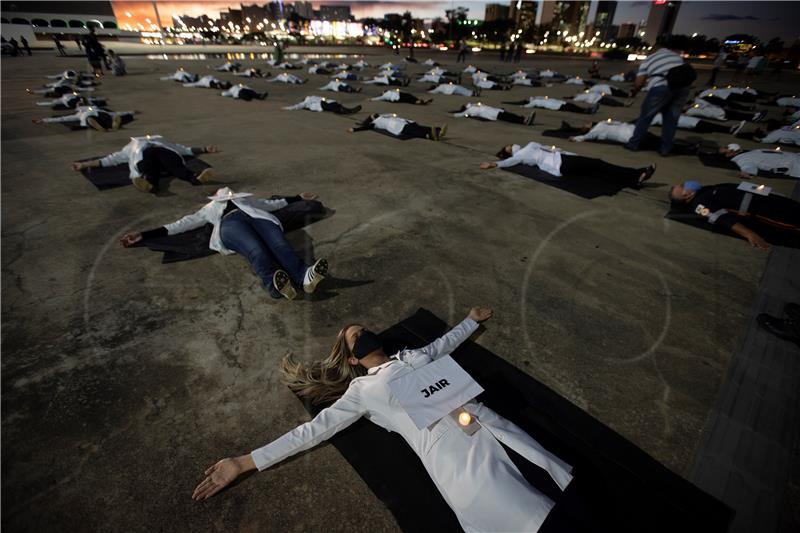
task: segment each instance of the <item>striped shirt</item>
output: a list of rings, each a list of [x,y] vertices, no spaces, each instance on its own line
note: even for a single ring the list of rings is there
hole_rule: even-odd
[[[666,48],[661,48],[647,57],[641,64],[638,71],[638,76],[648,76],[646,91],[655,87],[668,85],[666,78],[667,72],[673,68],[683,64],[683,59],[676,53]]]

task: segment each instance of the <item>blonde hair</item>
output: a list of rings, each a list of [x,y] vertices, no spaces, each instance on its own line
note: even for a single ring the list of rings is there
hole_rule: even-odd
[[[358,324],[348,324],[339,331],[329,356],[325,360],[313,362],[309,365],[295,361],[291,355],[286,356],[281,363],[282,382],[288,386],[295,393],[304,398],[308,398],[314,404],[324,403],[335,400],[341,397],[347,389],[352,379],[366,374],[366,370],[360,365],[352,365],[347,361],[353,355],[347,344],[345,333],[351,327]]]

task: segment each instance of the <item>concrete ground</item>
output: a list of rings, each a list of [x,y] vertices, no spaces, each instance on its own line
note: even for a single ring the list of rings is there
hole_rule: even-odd
[[[357,320],[379,331],[424,306],[454,324],[475,304],[492,305],[497,312],[478,341],[562,394],[680,474],[688,472],[700,434],[748,315],[767,255],[740,241],[665,220],[667,186],[691,178],[707,184],[736,181],[735,172],[705,167],[693,158],[629,152],[616,145],[556,143],[580,154],[633,166],[659,164],[652,186],[590,201],[504,171],[477,168],[504,144],[543,140],[541,130],[588,117],[539,109],[535,127],[452,118],[448,113],[469,100],[492,104],[538,94],[572,95],[576,87],[516,88],[471,99],[438,95],[429,107],[368,101],[383,89],[366,86],[363,94],[331,95],[344,104],[365,107],[356,117],[283,110],[327,82],[321,75],[300,87],[249,80],[250,86],[271,92],[267,101],[243,102],[157,79],[181,66],[195,73],[222,62],[127,59],[130,77],[105,79],[98,93],[109,98],[112,110],[142,110],[136,121],[116,133],[72,132],[59,125],[34,125],[31,118],[52,114],[23,90],[44,83],[43,75],[85,66],[83,60],[36,53],[33,58],[7,58],[2,63],[2,283],[3,353],[2,364],[3,526],[19,531],[396,531],[394,519],[332,446],[324,445],[241,483],[209,501],[198,503],[189,498],[204,469],[221,457],[249,452],[309,419],[299,401],[279,382],[278,363],[289,352],[305,362],[324,357],[341,325]],[[336,215],[294,234],[291,240],[330,260],[334,278],[313,298],[291,302],[270,300],[241,256],[217,256],[167,266],[146,249],[124,249],[117,240],[126,231],[156,227],[195,210],[221,184],[263,196],[315,191]],[[148,133],[193,146],[217,143],[223,152],[205,157],[217,170],[216,182],[196,189],[175,179],[158,197],[128,187],[101,192],[68,167],[71,161],[117,150],[132,136]],[[449,124],[445,142],[400,141],[372,132],[349,134],[344,131],[367,112],[393,112],[424,124]],[[566,73],[585,73],[587,61],[525,58],[522,68],[552,67]],[[755,85],[785,92],[798,85],[796,73],[786,72],[783,79]],[[605,108],[592,118],[634,119],[638,108]],[[469,60],[496,72],[509,71],[492,56],[478,54]],[[776,191],[789,194],[793,181],[766,180]],[[368,55],[372,65],[400,59],[392,55]],[[455,55],[434,56],[455,69]],[[409,90],[420,95],[429,84],[411,83]],[[603,63],[609,74],[629,65]],[[707,137],[723,144],[732,138],[716,134]]]

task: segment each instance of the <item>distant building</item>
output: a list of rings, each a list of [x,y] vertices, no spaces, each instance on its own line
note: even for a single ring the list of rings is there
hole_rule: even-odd
[[[177,29],[206,28],[213,26],[213,21],[206,15],[202,15],[199,17],[193,17],[186,15],[172,15],[173,27]],[[212,24],[208,24],[211,20]]]
[[[599,0],[597,10],[593,25],[593,34],[599,32],[599,35],[596,36],[599,41],[606,42],[610,40],[617,34],[612,31],[612,23],[617,5],[616,1]]]
[[[518,2],[513,0],[510,5],[508,18],[514,21],[514,25],[517,29],[521,29],[529,39],[532,32],[535,27],[538,7],[538,1],[526,1]],[[516,7],[519,3],[519,8]]]
[[[572,1],[558,1],[544,0],[542,12],[542,17],[540,23],[543,27],[547,27],[551,32],[565,31],[569,34],[574,35],[584,31],[588,21],[588,16],[591,5],[590,0]]]
[[[291,3],[291,10],[298,15],[306,19],[313,19],[313,8],[311,3],[306,1],[299,1]],[[285,9],[288,5],[288,3],[284,3]]]
[[[269,4],[267,4],[260,6],[256,4],[250,5],[240,4],[241,22],[234,22],[234,24],[239,24],[243,27],[248,25],[251,29],[255,29],[256,25],[265,21],[263,20],[275,20],[275,17],[270,8]]]
[[[506,20],[510,18],[509,16],[511,7],[501,4],[487,4],[485,8],[484,22],[491,22],[497,20]]]
[[[348,21],[352,18],[350,6],[348,5],[342,5],[342,6],[322,4],[318,12],[318,18],[327,21]]]
[[[69,2],[51,1],[2,1],[0,7],[3,37],[7,39],[24,37],[35,47],[37,41],[52,41],[52,35],[59,35],[62,39],[88,33],[90,28],[95,29],[98,36],[130,40],[139,40],[140,36],[137,30],[150,28],[131,28],[137,31],[126,31],[123,24],[119,24],[110,1],[73,1]]]
[[[633,38],[636,34],[636,30],[637,26],[635,23],[627,22],[619,25],[619,29],[616,38],[619,39],[628,39]]]
[[[243,21],[242,10],[231,9],[229,8],[227,12],[225,11],[220,11],[220,24],[224,26],[229,26],[231,23],[235,26],[243,26]]]
[[[640,32],[640,36],[645,41],[654,44],[662,37],[667,37],[671,35],[679,12],[681,2],[676,0],[654,0],[651,6],[643,36]]]

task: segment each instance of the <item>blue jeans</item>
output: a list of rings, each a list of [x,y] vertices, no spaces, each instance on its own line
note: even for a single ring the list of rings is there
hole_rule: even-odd
[[[637,151],[653,119],[658,113],[662,113],[662,124],[661,145],[659,151],[663,156],[671,151],[677,127],[678,119],[689,95],[689,88],[673,90],[666,85],[650,88],[642,105],[640,115],[636,123],[634,133],[626,145],[626,148]]]
[[[239,209],[230,213],[223,218],[220,228],[220,235],[223,245],[227,248],[245,257],[261,280],[263,285],[273,297],[280,298],[281,296],[275,289],[273,283],[273,276],[276,270],[282,267],[287,273],[296,286],[302,287],[307,266],[287,241],[280,226],[269,220],[251,217]]]

